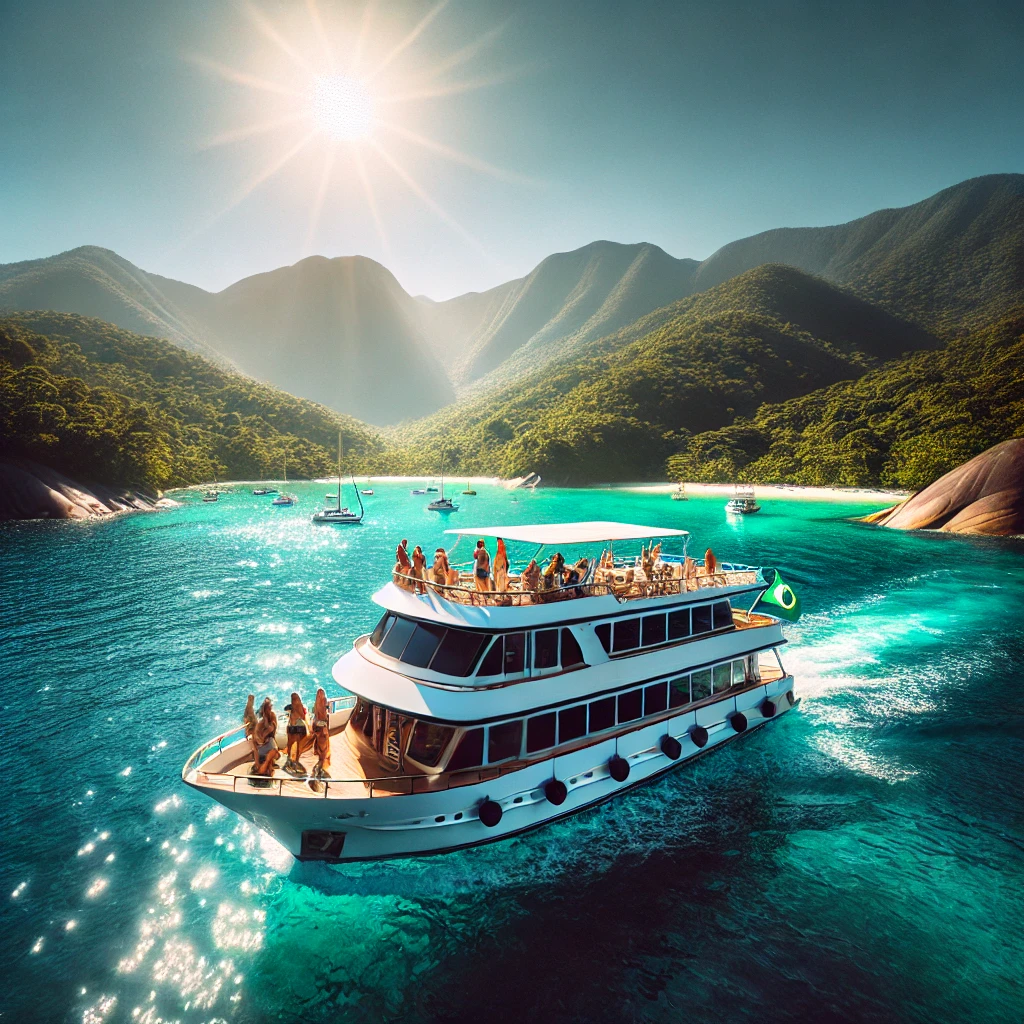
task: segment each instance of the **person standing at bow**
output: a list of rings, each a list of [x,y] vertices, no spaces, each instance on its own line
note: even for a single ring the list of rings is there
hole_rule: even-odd
[[[509,561],[505,544],[500,536],[497,540],[497,548],[493,563],[493,579],[494,589],[499,592],[505,592],[508,588],[508,577]]]
[[[490,592],[491,588],[490,577],[490,556],[486,549],[484,539],[478,539],[473,558],[475,567],[474,572],[475,589],[480,592]]]

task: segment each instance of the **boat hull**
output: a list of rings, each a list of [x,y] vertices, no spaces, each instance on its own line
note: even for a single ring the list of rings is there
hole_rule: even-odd
[[[333,783],[319,794],[310,789],[307,796],[282,796],[274,789],[253,789],[245,776],[230,791],[201,784],[201,773],[192,773],[184,780],[268,832],[298,859],[341,863],[439,854],[510,838],[610,800],[757,729],[792,709],[792,676],[777,679],[667,719],[489,780],[431,792],[368,796],[368,783]],[[480,807],[486,800],[501,807],[500,821],[490,827],[480,820]],[[555,779],[565,784],[564,802],[552,804],[544,788]],[[630,767],[626,779],[613,779],[610,762],[618,756]],[[674,760],[661,746],[666,735],[678,740],[681,752]],[[696,725],[707,731],[706,745],[698,747],[689,730]],[[320,855],[315,844],[328,842],[330,855]],[[333,796],[335,788],[352,791],[352,796]],[[763,714],[767,700],[776,708],[773,715]],[[742,715],[742,731],[734,715]]]

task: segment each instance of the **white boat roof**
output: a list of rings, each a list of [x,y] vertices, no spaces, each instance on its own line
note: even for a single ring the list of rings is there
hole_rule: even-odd
[[[688,531],[664,528],[658,528],[608,521],[590,521],[586,522],[518,526],[463,528],[446,530],[446,534],[495,538],[542,545],[562,545],[659,538],[674,536],[689,536]]]

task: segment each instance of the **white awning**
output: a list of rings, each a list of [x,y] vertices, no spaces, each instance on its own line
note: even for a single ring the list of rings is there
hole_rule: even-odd
[[[563,545],[608,542],[680,536],[689,536],[688,531],[675,529],[650,527],[609,521],[594,521],[588,522],[497,527],[462,528],[446,530],[446,534],[492,538],[500,537],[508,541],[517,541],[541,545]]]

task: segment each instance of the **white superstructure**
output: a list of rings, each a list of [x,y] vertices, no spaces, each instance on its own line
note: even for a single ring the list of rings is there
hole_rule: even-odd
[[[605,522],[447,532],[530,544],[593,548],[591,556],[533,589],[524,587],[521,564],[515,562],[504,590],[478,590],[470,572],[445,585],[398,574],[373,597],[382,610],[379,620],[332,669],[335,681],[353,695],[332,700],[330,776],[321,780],[278,771],[268,778],[250,777],[251,751],[240,729],[218,738],[194,753],[183,769],[183,780],[253,821],[300,858],[336,862],[437,853],[508,837],[600,802],[764,724],[794,706],[793,679],[783,670],[779,650],[785,641],[779,619],[747,610],[767,585],[758,568],[720,563],[712,576],[698,562],[646,549],[622,558],[622,545],[685,536],[683,532]]]

